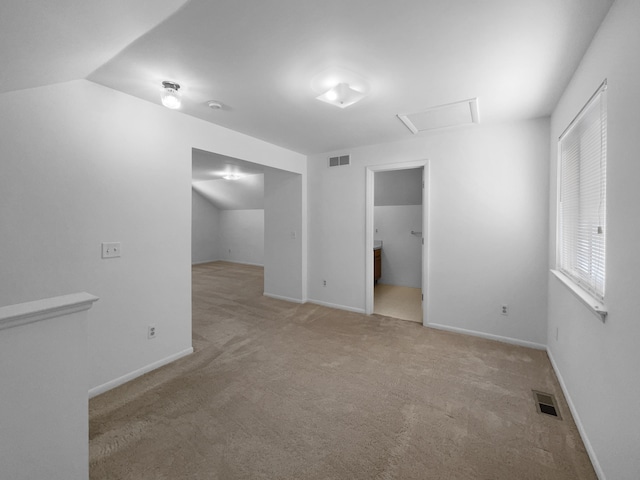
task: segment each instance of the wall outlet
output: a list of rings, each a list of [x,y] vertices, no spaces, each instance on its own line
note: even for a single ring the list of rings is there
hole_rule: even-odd
[[[325,280],[323,280],[322,286],[325,287],[327,286],[327,281]]]
[[[109,258],[121,257],[121,242],[104,242],[101,244],[102,248],[102,259]]]
[[[153,325],[149,325],[148,328],[148,339],[152,339],[156,338],[157,332],[156,327]]]
[[[508,316],[508,305],[504,304],[501,307],[501,315],[506,316]]]

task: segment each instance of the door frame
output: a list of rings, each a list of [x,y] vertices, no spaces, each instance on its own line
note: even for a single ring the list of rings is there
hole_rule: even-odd
[[[373,314],[374,302],[374,277],[373,253],[375,221],[374,214],[374,206],[375,173],[379,172],[410,169],[423,167],[422,222],[422,276],[422,324],[427,326],[428,284],[429,221],[429,198],[430,194],[429,181],[429,160],[423,160],[414,161],[370,166],[366,166],[365,233],[365,311],[367,315]]]

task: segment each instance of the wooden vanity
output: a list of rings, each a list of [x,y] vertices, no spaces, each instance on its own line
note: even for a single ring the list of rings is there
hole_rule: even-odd
[[[381,277],[381,268],[382,270],[381,263],[381,247],[377,247],[379,248],[374,248],[373,254],[374,256],[374,283],[378,283],[377,282]]]

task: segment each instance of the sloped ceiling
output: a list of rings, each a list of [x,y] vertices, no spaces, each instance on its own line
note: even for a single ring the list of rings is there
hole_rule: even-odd
[[[613,0],[325,0],[316,2],[296,0],[196,0],[186,1],[99,0],[12,0],[2,2],[0,21],[0,92],[80,78],[84,78],[158,104],[161,81],[172,80],[182,84],[183,104],[182,112],[305,154],[338,150],[413,137],[395,115],[420,112],[431,107],[477,97],[481,123],[512,121],[549,115],[570,78]],[[365,78],[372,90],[363,101],[343,110],[315,100],[314,78],[328,68],[345,68]],[[214,99],[223,103],[224,108],[213,111],[205,103]]]
[[[187,3],[187,0],[26,0],[2,0],[0,7],[0,93],[84,78],[115,56],[131,43],[170,16]]]
[[[264,209],[264,173],[272,168],[234,158],[197,149],[192,149],[192,188],[217,208],[223,210],[233,210]],[[227,180],[222,177],[228,174],[236,174],[242,177],[236,180]]]

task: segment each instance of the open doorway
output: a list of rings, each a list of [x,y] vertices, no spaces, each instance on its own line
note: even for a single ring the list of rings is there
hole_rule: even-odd
[[[306,228],[303,212],[307,205],[302,199],[303,179],[301,174],[193,148],[192,153],[192,264],[222,261],[247,264],[264,268],[264,295],[299,303],[303,302],[306,295],[306,262],[304,257],[303,238]]]
[[[366,312],[379,314],[426,324],[427,259],[428,205],[428,162],[421,161],[371,167],[367,167],[366,230]]]

